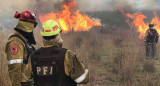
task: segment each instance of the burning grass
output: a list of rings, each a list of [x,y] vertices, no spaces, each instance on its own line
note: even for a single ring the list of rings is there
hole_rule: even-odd
[[[95,20],[94,18],[90,18],[88,15],[82,14],[79,12],[81,11],[76,8],[77,7],[77,3],[74,1],[70,1],[68,2],[63,4],[62,7],[64,9],[55,13],[53,12],[45,14],[44,13],[40,13],[40,16],[39,17],[42,24],[48,20],[54,20],[59,23],[60,27],[62,28],[63,32],[68,32],[73,30],[76,31],[88,31],[94,26],[100,26],[102,25],[100,21]]]
[[[144,14],[142,12],[138,12],[133,14],[123,12],[125,11],[123,10],[120,11],[127,17],[126,21],[129,25],[131,28],[131,29],[135,27],[139,29],[136,30],[140,33],[139,38],[143,38],[145,35],[146,30],[150,27],[148,27],[149,23],[149,22],[153,22],[155,24],[154,28],[156,29],[159,34],[160,34],[160,28],[159,30],[160,26],[160,21],[159,16],[158,16],[156,11],[153,12],[154,17],[153,17],[151,21],[149,21],[145,22],[145,19],[149,18]],[[133,20],[133,22],[129,21],[132,20]]]

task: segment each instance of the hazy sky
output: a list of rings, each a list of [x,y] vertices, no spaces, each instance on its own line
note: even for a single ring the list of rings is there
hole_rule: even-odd
[[[151,10],[156,9],[160,9],[160,0],[75,0],[77,3],[80,9],[84,11],[96,11],[107,10],[114,9],[118,8],[131,7],[135,9],[147,9]],[[34,10],[36,9],[36,5],[37,5],[36,1],[39,1],[41,6],[40,5],[41,9],[45,10],[49,9],[54,8],[54,6],[55,4],[63,2],[65,0],[0,0],[0,15],[14,12],[17,10],[18,11],[20,11],[28,9]]]
[[[160,9],[160,0],[74,0],[77,2],[78,6],[79,7],[81,11],[104,11],[113,10],[119,8],[131,8],[141,10],[145,9],[151,10],[155,10]],[[62,2],[63,4],[64,0],[0,0],[0,18],[8,17],[13,18],[15,12],[17,11],[22,12],[23,10],[27,10],[29,9],[35,11],[37,8],[46,12],[50,12],[56,9],[56,6],[59,6]],[[38,5],[40,7],[37,7],[37,3]]]
[[[58,10],[57,7],[62,5],[61,4],[66,0],[0,0],[0,26],[2,23],[6,23],[6,24],[10,23],[10,24],[15,22],[18,20],[14,18],[13,17],[16,11],[21,12],[25,10],[33,10],[35,12],[36,10],[40,10],[47,13],[50,12],[57,10]],[[148,10],[159,10],[160,8],[160,0],[74,0],[77,2],[78,6],[81,11],[114,11],[116,9],[122,8],[129,9]]]
[[[94,11],[95,10],[107,10],[119,8],[132,7],[133,9],[144,10],[148,9],[151,10],[156,9],[160,9],[160,0],[75,0],[78,2],[79,6],[82,10]]]
[[[142,9],[159,9],[160,7],[159,3],[160,5],[160,0],[130,0],[131,3],[135,4],[135,8]]]

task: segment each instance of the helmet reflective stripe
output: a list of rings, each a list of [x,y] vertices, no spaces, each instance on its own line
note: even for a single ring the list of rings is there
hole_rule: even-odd
[[[35,17],[35,14],[33,13],[34,14],[30,14]]]
[[[45,32],[51,32],[51,30],[45,30]]]
[[[42,36],[49,36],[58,35],[61,31],[61,29],[56,21],[50,20],[46,21],[42,26],[43,27],[40,33]]]

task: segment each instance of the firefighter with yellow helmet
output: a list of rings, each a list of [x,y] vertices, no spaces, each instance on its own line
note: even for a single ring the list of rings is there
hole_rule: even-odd
[[[146,50],[146,56],[147,58],[151,57],[155,59],[156,59],[156,43],[158,43],[158,39],[159,35],[157,31],[156,30],[155,28],[154,30],[154,23],[152,22],[150,22],[149,27],[150,28],[146,31],[145,36]]]
[[[89,76],[88,69],[85,68],[84,64],[81,63],[76,56],[76,55],[73,51],[63,48],[62,47],[63,40],[62,39],[60,35],[61,31],[62,31],[57,22],[56,22],[52,20],[48,20],[43,24],[43,28],[40,33],[43,37],[43,40],[44,46],[32,53],[31,58],[32,67],[33,73],[34,85],[37,86],[77,86],[77,83],[83,84],[88,82],[89,80]]]
[[[33,30],[36,26],[37,24],[34,12],[30,11],[31,10],[27,10],[20,13],[16,12],[14,17],[18,19],[19,19],[18,23],[14,29],[14,33],[10,36],[6,45],[6,49],[5,50],[7,57],[8,68],[9,74],[10,79],[11,83],[12,86],[32,86],[32,81],[30,74],[32,72],[31,67],[31,61],[30,63],[29,58],[30,54],[36,49],[32,46],[32,44],[36,44],[36,42],[33,35]]]

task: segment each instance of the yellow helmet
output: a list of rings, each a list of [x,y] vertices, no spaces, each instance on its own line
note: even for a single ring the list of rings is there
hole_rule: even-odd
[[[52,36],[57,35],[62,31],[57,22],[52,20],[49,20],[45,22],[42,26],[43,27],[40,33],[42,36]]]
[[[152,22],[150,22],[149,27],[153,27],[154,25],[154,23]]]

